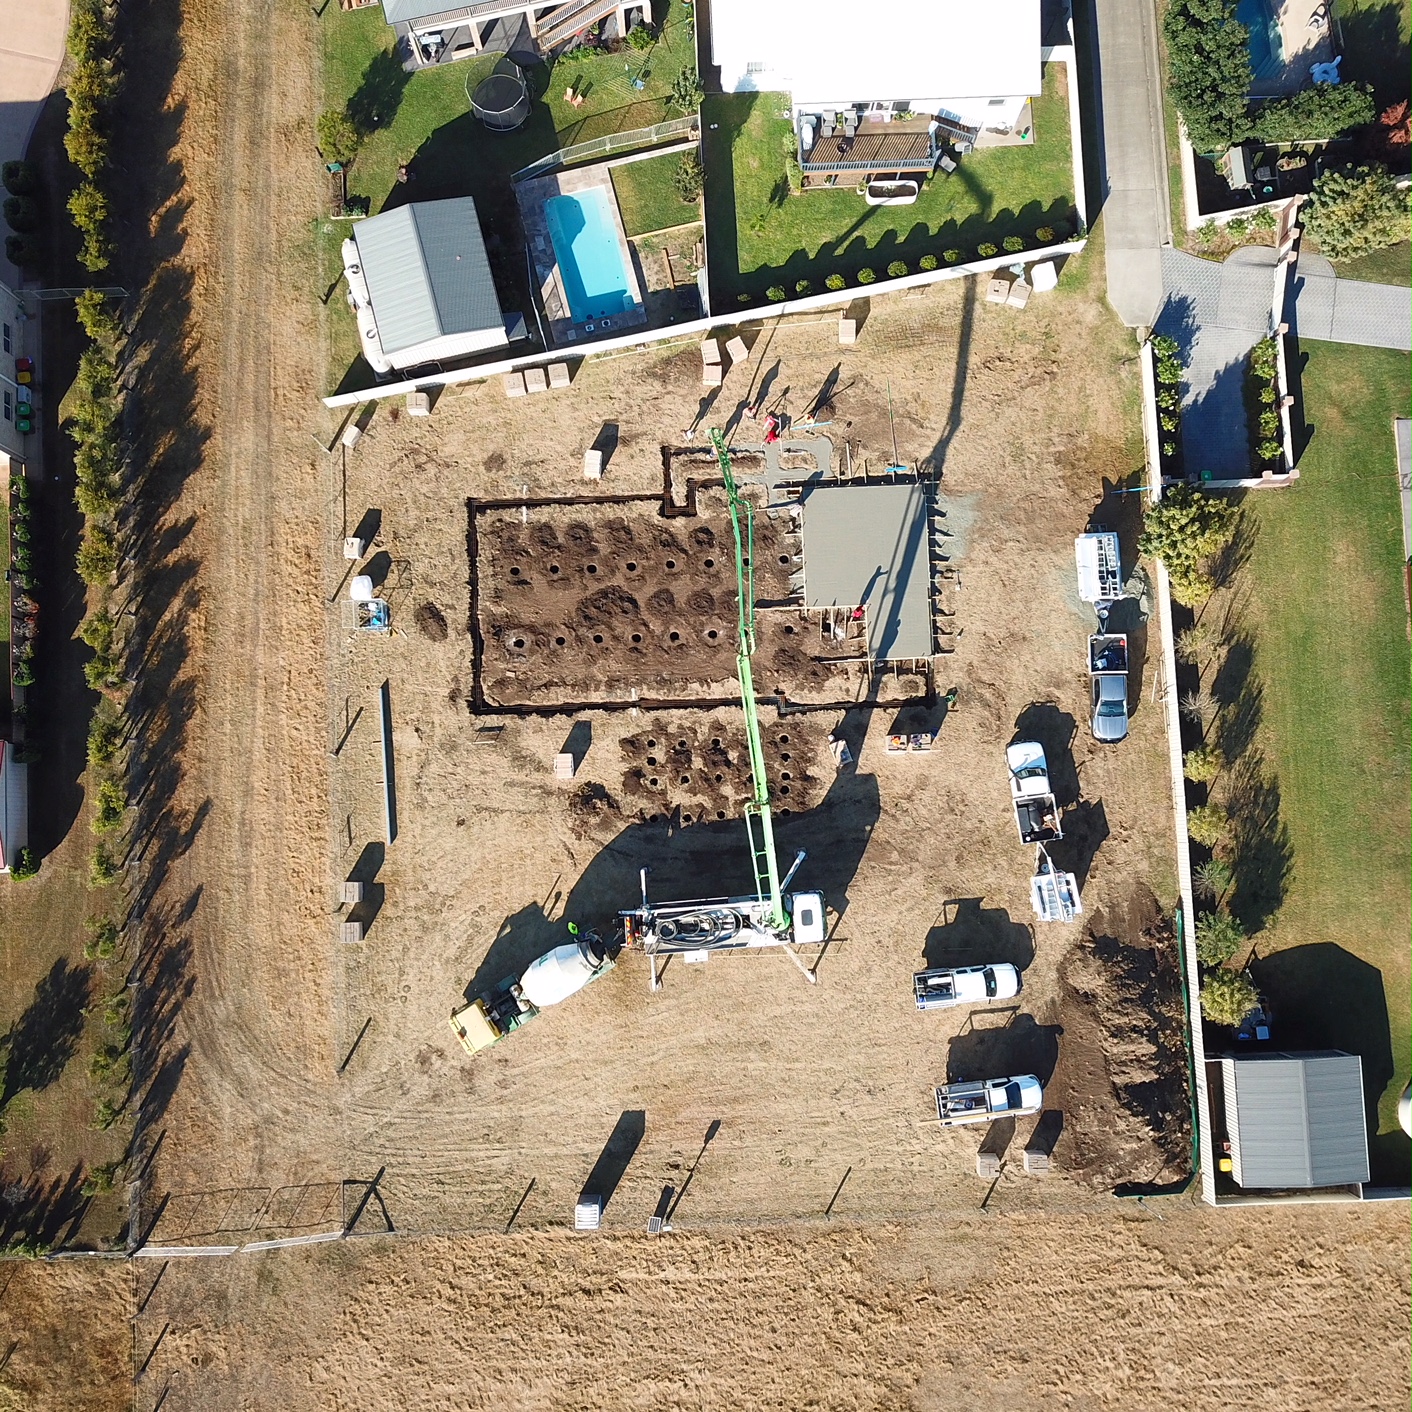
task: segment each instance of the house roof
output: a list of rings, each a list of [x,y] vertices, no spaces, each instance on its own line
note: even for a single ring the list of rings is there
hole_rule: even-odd
[[[401,350],[444,336],[503,328],[503,317],[489,266],[473,198],[463,197],[403,206],[355,223],[352,230],[383,349],[390,357]]]
[[[929,657],[933,652],[928,535],[929,514],[924,487],[916,483],[895,484],[811,487],[803,498],[803,548],[806,605],[813,608],[867,606],[868,654],[878,660],[902,660]]]
[[[712,53],[727,90],[789,91],[796,103],[882,99],[956,98],[1033,95],[1041,91],[1040,0],[887,0],[886,4],[862,7],[849,0],[712,0],[710,11]]]
[[[1222,1062],[1227,1126],[1235,1180],[1246,1189],[1312,1188],[1367,1182],[1369,1169],[1361,1061],[1357,1055],[1331,1051],[1307,1054],[1265,1054],[1223,1058]]]

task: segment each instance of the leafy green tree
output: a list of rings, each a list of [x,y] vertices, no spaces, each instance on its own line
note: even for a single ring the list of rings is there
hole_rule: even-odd
[[[100,701],[89,726],[87,741],[87,757],[90,765],[105,766],[113,760],[121,744],[123,729],[115,707],[109,701]]]
[[[1361,167],[1353,174],[1330,171],[1316,179],[1305,213],[1308,231],[1318,242],[1322,251],[1333,259],[1350,259],[1408,239],[1409,192],[1399,191],[1387,169],[1379,164]]]
[[[1351,83],[1330,84],[1320,83],[1293,94],[1266,102],[1253,116],[1252,125],[1257,135],[1267,142],[1290,142],[1333,139],[1353,129],[1373,123],[1375,107],[1371,91],[1367,86]]]
[[[1253,81],[1249,51],[1249,31],[1236,17],[1236,0],[1171,0],[1162,23],[1168,51],[1171,95],[1184,121],[1193,146],[1200,152],[1221,151],[1249,135],[1248,95]]]
[[[1202,862],[1192,869],[1193,886],[1198,895],[1219,901],[1230,887],[1233,880],[1232,870],[1224,860],[1213,857]]]
[[[700,158],[694,147],[683,153],[673,174],[673,186],[682,201],[689,204],[695,203],[700,197],[704,182],[704,174]]]
[[[1234,535],[1239,515],[1237,507],[1228,500],[1204,494],[1187,486],[1177,486],[1164,494],[1161,500],[1147,510],[1139,543],[1140,553],[1163,561],[1171,578],[1173,592],[1179,601],[1192,606],[1209,596],[1211,583],[1204,571],[1205,561],[1227,544]]]
[[[685,114],[694,113],[700,108],[704,92],[697,70],[693,66],[681,70],[673,79],[668,99],[668,108],[675,108]]]
[[[1193,841],[1205,847],[1215,847],[1225,835],[1228,824],[1228,815],[1219,806],[1208,804],[1189,810],[1187,815],[1188,833]]]
[[[76,313],[86,334],[108,357],[112,356],[121,334],[121,324],[112,311],[107,296],[96,290],[83,290],[75,300]]]
[[[1201,1010],[1206,1019],[1213,1023],[1235,1027],[1260,1004],[1255,986],[1245,974],[1219,969],[1208,974],[1202,983],[1200,993]]]
[[[106,886],[115,880],[118,875],[118,866],[104,844],[100,843],[95,846],[90,858],[89,876],[91,886],[96,887]]]
[[[1224,763],[1220,749],[1211,743],[1197,746],[1184,755],[1183,772],[1186,778],[1196,783],[1204,784],[1209,783],[1217,777]]]
[[[350,164],[355,158],[361,143],[361,135],[345,109],[331,109],[323,112],[317,120],[316,137],[318,148],[326,163]]]
[[[86,530],[77,555],[77,568],[85,583],[96,585],[107,581],[117,568],[117,545],[112,531],[101,525],[90,525]]]
[[[1203,964],[1215,967],[1223,964],[1237,953],[1246,939],[1243,929],[1235,918],[1224,912],[1214,912],[1203,915],[1198,919],[1195,930],[1197,956]]]

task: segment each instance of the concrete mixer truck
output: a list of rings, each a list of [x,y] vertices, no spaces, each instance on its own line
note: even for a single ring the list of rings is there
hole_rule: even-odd
[[[595,932],[580,933],[572,923],[568,926],[573,939],[533,961],[520,977],[503,980],[492,990],[451,1013],[450,1024],[464,1048],[473,1055],[493,1045],[538,1015],[544,1009],[568,998],[611,969],[616,962]]]

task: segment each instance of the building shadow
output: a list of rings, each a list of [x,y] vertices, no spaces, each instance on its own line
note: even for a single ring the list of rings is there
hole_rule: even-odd
[[[925,968],[1007,963],[1022,971],[1032,963],[1035,950],[1034,932],[1031,926],[1013,921],[1005,908],[984,908],[980,897],[949,900],[943,903],[940,921],[928,931],[922,948]]]
[[[579,1199],[584,1200],[597,1195],[601,1200],[603,1209],[607,1208],[628,1167],[643,1139],[645,1131],[645,1110],[625,1110],[619,1117],[614,1128],[583,1185]]]
[[[1384,980],[1380,970],[1333,942],[1317,942],[1268,954],[1255,960],[1249,968],[1259,990],[1268,1001],[1273,1016],[1272,1037],[1283,1051],[1335,1049],[1359,1055],[1362,1061],[1365,1107],[1373,1185],[1406,1186],[1409,1181],[1409,1139],[1393,1123],[1388,1132],[1379,1133],[1379,1103],[1395,1073]]]

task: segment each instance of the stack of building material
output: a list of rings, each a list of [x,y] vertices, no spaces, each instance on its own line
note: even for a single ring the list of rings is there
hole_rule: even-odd
[[[701,347],[703,362],[703,386],[718,387],[722,385],[724,375],[721,358],[721,351],[717,340],[710,338],[703,340]]]

